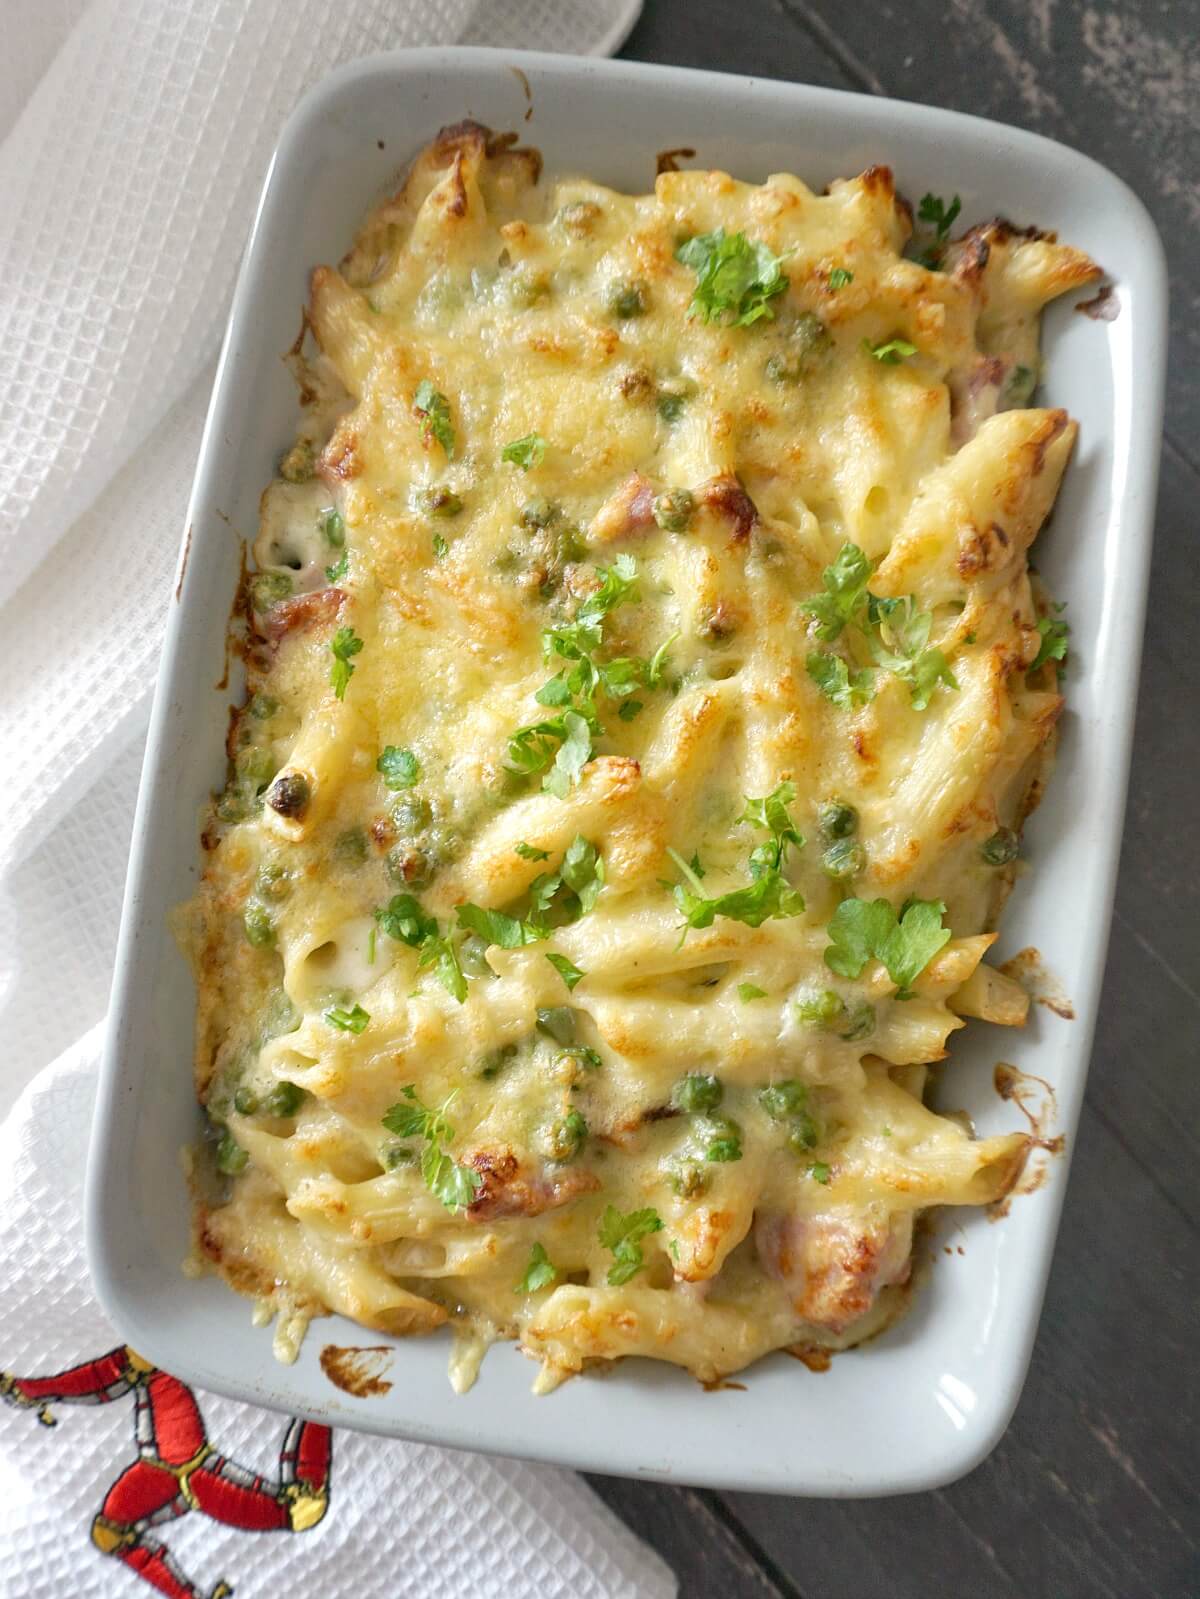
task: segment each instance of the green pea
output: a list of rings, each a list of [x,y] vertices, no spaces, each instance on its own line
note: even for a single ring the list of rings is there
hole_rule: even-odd
[[[385,856],[385,869],[390,880],[395,884],[418,888],[426,886],[432,875],[431,864],[426,852],[410,843],[395,845]]]
[[[507,291],[510,304],[519,309],[529,309],[546,301],[551,295],[552,290],[550,281],[542,274],[537,274],[525,269],[521,269],[512,273],[508,281]]]
[[[626,320],[643,316],[647,308],[646,295],[643,287],[638,281],[618,280],[609,286],[607,302],[609,311],[619,319]]]
[[[354,826],[340,833],[334,843],[333,852],[336,859],[349,864],[361,864],[366,861],[368,852],[368,843],[365,831],[362,827]]]
[[[544,528],[550,526],[561,513],[561,506],[545,497],[535,497],[527,501],[520,510],[519,519],[522,526],[533,528]]]
[[[458,516],[464,508],[464,503],[461,497],[448,488],[441,486],[419,490],[416,499],[417,507],[425,515],[443,518],[452,518]]]
[[[491,1052],[485,1057],[478,1074],[481,1079],[489,1081],[494,1080],[517,1056],[519,1052],[517,1044],[510,1043]]]
[[[251,716],[260,721],[268,721],[276,715],[280,708],[278,700],[262,693],[256,693],[250,700],[247,708]]]
[[[549,1159],[561,1163],[569,1162],[579,1151],[587,1137],[588,1129],[586,1121],[578,1111],[572,1109],[565,1117],[543,1128],[539,1140],[542,1151]]]
[[[652,508],[655,521],[660,528],[666,531],[681,532],[687,528],[695,509],[695,498],[687,489],[674,489],[661,494],[654,499]]]
[[[796,1079],[788,1079],[771,1084],[761,1090],[758,1097],[760,1106],[773,1120],[782,1121],[803,1112],[807,1102],[807,1089],[805,1084]]]
[[[808,312],[801,315],[790,330],[785,349],[772,354],[766,362],[765,371],[771,381],[781,384],[797,384],[815,367],[818,358],[829,345],[830,337],[823,323],[814,313]]]
[[[1019,838],[1015,831],[1003,826],[984,842],[980,848],[980,854],[987,865],[997,867],[1008,864],[1016,858],[1019,850]]]
[[[576,1027],[576,1012],[569,1007],[557,1006],[536,1009],[536,1026],[538,1031],[563,1046],[571,1045],[575,1041]]]
[[[345,544],[345,526],[343,518],[337,509],[333,507],[328,507],[320,513],[320,526],[326,540],[331,547],[337,549],[343,548]]]
[[[846,838],[854,834],[859,826],[858,812],[850,805],[840,800],[834,799],[822,805],[818,812],[818,825],[820,834],[823,839],[830,842]]]
[[[251,900],[246,905],[243,914],[243,922],[246,939],[254,948],[265,948],[273,946],[275,939],[275,928],[269,912],[259,901]]]
[[[682,394],[668,391],[664,391],[659,394],[656,404],[657,411],[661,419],[668,423],[675,424],[683,415],[687,404],[686,397]]]
[[[216,804],[216,812],[219,819],[224,822],[233,823],[244,820],[249,813],[250,808],[245,794],[241,788],[235,785],[227,788],[218,798]]]
[[[258,871],[255,882],[255,892],[262,899],[277,902],[287,898],[291,890],[291,882],[289,873],[279,863],[265,863]]]
[[[388,1146],[383,1153],[383,1163],[386,1170],[391,1171],[406,1166],[415,1164],[418,1159],[416,1149],[406,1144],[395,1143]]]
[[[569,523],[557,530],[557,559],[562,564],[582,562],[588,554],[588,545],[581,531],[577,525]]]
[[[678,1080],[673,1088],[670,1102],[673,1108],[688,1113],[698,1113],[714,1110],[721,1102],[723,1095],[723,1085],[718,1077],[709,1074],[691,1073]]]
[[[294,1116],[306,1096],[306,1091],[295,1083],[284,1080],[276,1084],[261,1106],[265,1115],[282,1119]]]
[[[1013,408],[1026,406],[1031,398],[1037,385],[1037,374],[1035,370],[1023,365],[1016,365],[1010,374],[1004,389],[1004,404]]]
[[[848,1007],[844,1024],[837,1029],[839,1037],[847,1041],[855,1041],[871,1036],[875,1030],[876,1022],[875,1008],[867,1002],[861,1001]]]
[[[826,875],[835,880],[844,880],[859,874],[865,869],[867,862],[866,853],[862,846],[847,839],[841,839],[830,846],[822,855],[822,868]]]
[[[741,1128],[737,1122],[725,1116],[709,1116],[698,1122],[696,1130],[703,1144],[706,1162],[728,1163],[742,1159]]]
[[[256,1113],[259,1107],[259,1100],[257,1094],[250,1088],[243,1086],[237,1089],[233,1098],[234,1109],[239,1115],[252,1116]]]
[[[418,794],[406,793],[403,797],[396,800],[392,805],[389,813],[393,824],[399,834],[405,837],[414,837],[428,826],[432,818],[432,808],[428,799]]]
[[[311,798],[311,786],[307,777],[301,772],[294,770],[285,770],[275,779],[266,795],[266,801],[279,815],[290,818],[301,818],[307,809]]]
[[[796,1001],[795,1007],[798,1018],[804,1023],[812,1025],[826,1025],[842,1013],[845,1007],[840,997],[833,991],[825,989]]]
[[[249,1160],[248,1154],[230,1134],[226,1133],[217,1145],[216,1156],[217,1169],[225,1175],[236,1176],[245,1170]]]
[[[235,760],[235,769],[238,779],[257,793],[263,789],[275,774],[278,766],[274,756],[270,750],[262,746],[251,745],[239,751]]]
[[[286,482],[299,483],[307,481],[313,476],[314,462],[314,449],[311,441],[300,439],[284,454],[279,467],[279,474]]]
[[[695,1160],[677,1158],[669,1164],[667,1169],[672,1189],[677,1196],[685,1198],[694,1198],[706,1191],[709,1185],[710,1179],[703,1166]]]
[[[293,591],[293,580],[287,573],[271,571],[257,573],[252,579],[250,585],[250,594],[252,607],[255,612],[261,614],[267,612],[274,605],[290,596]]]
[[[459,958],[463,971],[470,976],[479,977],[495,975],[486,958],[488,946],[487,941],[477,934],[469,934],[462,942],[459,949]]]
[[[819,1143],[819,1129],[816,1122],[808,1112],[800,1112],[793,1119],[787,1142],[796,1154],[805,1154]]]

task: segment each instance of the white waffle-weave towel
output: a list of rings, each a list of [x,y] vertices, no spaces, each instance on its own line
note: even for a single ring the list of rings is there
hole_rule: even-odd
[[[124,1351],[90,1295],[80,1219],[81,1189],[99,1041],[98,1028],[28,1087],[0,1132],[0,1260],[5,1261],[0,1331],[0,1599],[134,1599],[155,1592],[208,1599],[226,1582],[243,1599],[292,1594],[301,1599],[672,1599],[676,1584],[661,1560],[633,1537],[572,1472],[335,1431],[328,1474],[321,1468],[302,1485],[323,1515],[305,1530],[289,1531],[281,1449],[289,1419],[197,1392],[198,1424],[171,1384],[157,1384]],[[208,1491],[191,1478],[189,1495],[212,1509],[191,1508],[174,1479],[143,1457],[156,1445],[135,1436],[135,1412],[145,1435],[152,1396],[157,1450],[168,1454],[182,1427],[210,1444]],[[261,1481],[248,1490],[212,1465],[221,1456]],[[302,1453],[323,1461],[325,1429],[310,1429]],[[164,1519],[139,1531],[157,1504]],[[250,1530],[272,1520],[285,1523],[272,1531]],[[222,1524],[213,1510],[246,1524]]]
[[[335,1433],[327,1488],[312,1477],[303,1495],[325,1513],[303,1532],[258,1532],[204,1515],[183,1492],[166,1497],[158,1523],[141,1527],[140,1509],[172,1485],[136,1465],[135,1414],[148,1424],[151,1377],[122,1351],[90,1293],[82,1244],[81,1178],[149,695],[217,343],[256,194],[280,125],[303,91],[337,63],[381,49],[456,41],[596,52],[615,50],[640,9],[635,0],[193,0],[9,0],[0,68],[0,617],[0,1117],[0,1224],[0,1548],[0,1599],[115,1599],[149,1592],[271,1594],[437,1599],[442,1595],[668,1598],[676,1589],[670,1574],[571,1473]],[[287,1420],[198,1393],[193,1417],[214,1451],[262,1480],[244,1520],[278,1517],[292,1467],[280,1454]],[[88,1389],[104,1380],[107,1401],[86,1404]]]

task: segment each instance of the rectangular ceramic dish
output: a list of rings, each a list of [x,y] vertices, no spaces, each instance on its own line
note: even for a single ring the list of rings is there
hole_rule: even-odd
[[[1103,967],[1122,822],[1151,540],[1164,374],[1166,296],[1161,244],[1143,207],[1121,182],[1086,157],[1027,133],[930,108],[779,83],[627,63],[471,50],[430,50],[373,58],[335,72],[293,114],[271,166],[237,290],[197,470],[139,800],[89,1177],[89,1248],[97,1293],[121,1336],[164,1368],[203,1388],[347,1427],[651,1478],[811,1495],[874,1495],[928,1489],[965,1473],[996,1444],[1018,1399],[1034,1340],[1081,1102]],[[1066,1153],[1045,1161],[1045,1182],[995,1223],[981,1212],[955,1216],[952,1253],[936,1246],[929,1278],[906,1320],[820,1374],[779,1355],[744,1373],[745,1388],[706,1393],[681,1370],[634,1361],[536,1400],[528,1391],[536,1368],[507,1345],[494,1349],[469,1395],[456,1398],[446,1378],[447,1340],[439,1336],[396,1345],[389,1392],[358,1400],[330,1385],[318,1362],[322,1345],[377,1343],[377,1336],[335,1319],[315,1323],[295,1366],[275,1363],[269,1332],[251,1327],[248,1303],[215,1278],[185,1279],[189,1213],[178,1153],[198,1132],[191,1076],[194,988],[167,929],[168,914],[196,885],[199,808],[223,776],[228,688],[223,685],[225,628],[239,573],[240,540],[254,537],[259,496],[295,426],[296,394],[281,357],[296,336],[310,266],[339,259],[363,214],[439,127],[469,116],[542,149],[550,172],[575,170],[636,192],[652,185],[656,151],[694,146],[697,161],[754,181],[791,170],[815,187],[878,162],[892,165],[903,193],[961,194],[964,223],[997,215],[1050,228],[1098,260],[1115,286],[1116,319],[1092,320],[1059,303],[1046,316],[1044,403],[1065,406],[1080,423],[1079,445],[1052,521],[1034,555],[1054,594],[1067,601],[1073,641],[1057,774],[1026,835],[1032,873],[1018,884],[1003,920],[1001,958],[1033,945],[1075,1010],[1071,1021],[1038,1007],[1021,1035],[976,1022],[954,1039],[942,1100],[966,1108],[983,1134],[1021,1125],[992,1084],[1001,1057],[1052,1085],[1058,1105],[1048,1132],[1065,1134]]]

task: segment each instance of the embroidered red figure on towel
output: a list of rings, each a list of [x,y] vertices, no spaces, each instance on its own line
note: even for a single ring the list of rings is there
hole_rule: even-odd
[[[265,1478],[223,1457],[209,1442],[197,1399],[185,1384],[151,1365],[126,1345],[100,1357],[47,1377],[23,1378],[0,1372],[0,1397],[20,1407],[35,1408],[43,1425],[56,1426],[50,1403],[101,1404],[135,1393],[135,1434],[139,1458],[113,1482],[91,1528],[92,1541],[170,1599],[205,1599],[149,1530],[196,1510],[226,1525],[253,1531],[304,1531],[320,1522],[327,1509],[332,1435],[325,1425],[293,1419],[280,1449],[278,1480]],[[234,1591],[224,1579],[216,1584],[207,1599],[224,1599]]]

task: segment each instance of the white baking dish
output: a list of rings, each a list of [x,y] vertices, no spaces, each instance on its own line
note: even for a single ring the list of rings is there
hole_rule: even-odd
[[[1162,248],[1145,210],[1121,182],[1082,155],[1032,135],[935,109],[790,85],[628,63],[470,50],[426,50],[371,59],[337,71],[293,115],[273,161],[240,279],[201,451],[158,687],[136,823],[89,1177],[89,1250],[98,1295],[122,1338],[197,1386],[351,1427],[651,1478],[814,1495],[869,1495],[926,1489],[967,1472],[996,1444],[1016,1403],[1030,1356],[1076,1131],[1104,962],[1130,750],[1153,515],[1164,371],[1166,303]],[[254,536],[258,497],[295,425],[296,395],[280,356],[294,340],[311,265],[338,259],[363,213],[439,126],[470,116],[538,144],[551,171],[582,170],[609,184],[640,189],[652,183],[657,150],[693,145],[698,161],[754,180],[789,169],[815,186],[885,161],[906,193],[961,193],[965,221],[998,214],[1052,228],[1100,261],[1116,285],[1117,319],[1092,321],[1059,304],[1046,318],[1046,402],[1066,406],[1081,424],[1079,449],[1035,559],[1070,611],[1072,657],[1057,774],[1027,834],[1033,873],[1017,887],[1003,924],[1002,955],[1034,944],[1074,1005],[1074,1021],[1038,1009],[1021,1035],[975,1023],[955,1038],[942,1099],[968,1109],[982,1133],[1020,1125],[992,1088],[993,1065],[1002,1057],[1053,1085],[1066,1155],[1046,1159],[1046,1182],[998,1221],[959,1211],[941,1230],[929,1280],[906,1320],[818,1375],[779,1355],[744,1374],[745,1389],[707,1393],[679,1370],[637,1361],[537,1400],[528,1391],[536,1368],[507,1345],[492,1351],[471,1394],[456,1398],[445,1376],[448,1342],[437,1337],[397,1345],[390,1393],[357,1400],[331,1386],[318,1365],[321,1345],[378,1342],[346,1322],[316,1322],[295,1366],[275,1363],[269,1333],[250,1327],[249,1305],[217,1280],[183,1277],[189,1219],[178,1154],[198,1128],[191,1078],[194,989],[166,928],[168,913],[196,884],[198,810],[223,773],[225,627],[239,571],[239,539]]]

